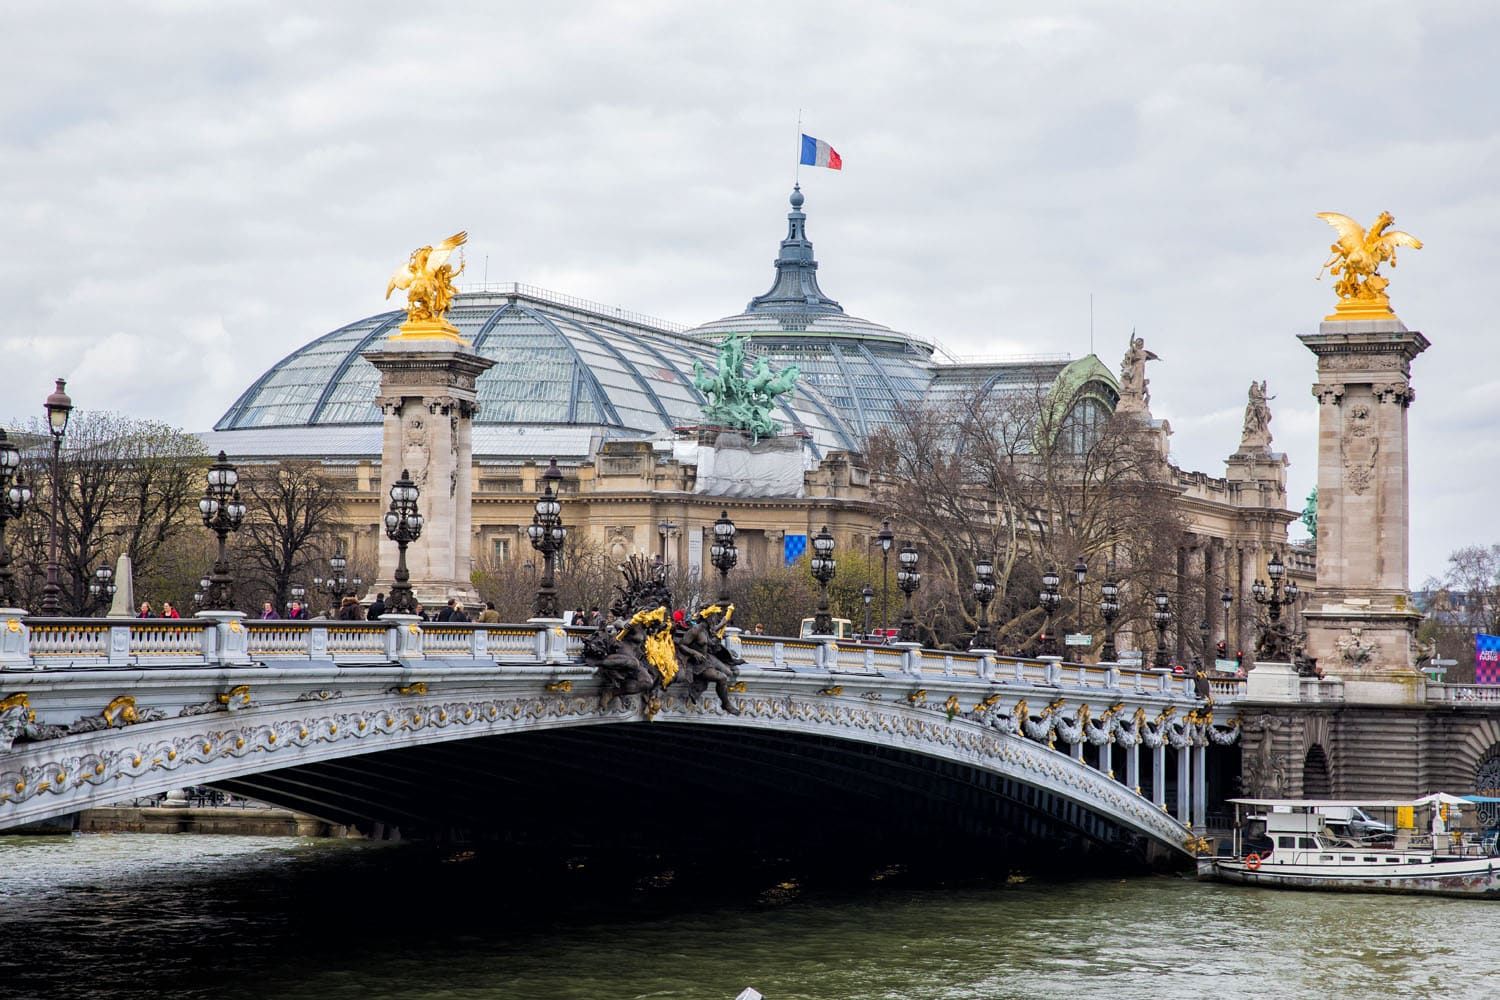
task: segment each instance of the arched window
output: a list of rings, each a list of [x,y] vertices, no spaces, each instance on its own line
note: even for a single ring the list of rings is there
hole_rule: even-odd
[[[1500,744],[1492,746],[1476,767],[1474,795],[1495,798],[1500,797]],[[1488,829],[1500,825],[1500,803],[1489,802],[1477,804],[1477,811],[1484,828]]]
[[[1083,454],[1095,443],[1102,428],[1110,418],[1111,412],[1104,402],[1092,396],[1084,396],[1073,407],[1064,421],[1060,433],[1060,441],[1065,451],[1070,454]]]

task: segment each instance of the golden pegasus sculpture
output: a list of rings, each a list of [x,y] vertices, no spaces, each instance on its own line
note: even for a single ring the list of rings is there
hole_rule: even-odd
[[[1316,213],[1335,230],[1338,239],[1330,247],[1331,257],[1320,267],[1318,277],[1326,270],[1336,279],[1335,290],[1340,299],[1334,313],[1324,318],[1328,320],[1394,319],[1386,292],[1390,281],[1377,272],[1386,260],[1395,268],[1397,247],[1422,248],[1422,242],[1404,231],[1390,229],[1395,219],[1389,212],[1381,212],[1367,231],[1347,215],[1333,212]]]
[[[467,231],[461,231],[448,237],[435,247],[429,245],[420,247],[412,252],[407,262],[399,266],[389,279],[385,297],[389,299],[393,291],[399,288],[407,292],[407,321],[400,326],[399,335],[405,337],[436,337],[446,339],[458,339],[458,330],[446,321],[446,314],[457,291],[452,281],[463,272],[465,264],[461,256],[456,271],[449,262],[452,253],[467,242]]]

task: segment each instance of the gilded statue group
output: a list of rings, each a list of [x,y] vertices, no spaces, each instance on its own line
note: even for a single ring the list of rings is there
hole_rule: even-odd
[[[385,296],[388,300],[395,289],[407,291],[407,323],[402,326],[403,333],[416,329],[455,330],[446,320],[446,314],[457,291],[453,281],[465,270],[462,258],[456,271],[449,262],[451,254],[467,242],[467,232],[461,231],[443,240],[437,247],[427,245],[414,250],[406,263],[398,267],[389,280]]]
[[[649,703],[671,685],[685,686],[696,699],[712,684],[725,713],[738,716],[740,710],[730,701],[730,687],[737,678],[739,665],[745,662],[725,644],[725,632],[733,616],[733,605],[709,604],[690,615],[672,610],[672,595],[666,584],[667,567],[636,555],[620,568],[625,579],[603,623],[584,641],[583,660],[596,669],[604,682],[600,708],[606,708],[617,698],[639,694]]]
[[[1390,212],[1381,212],[1367,232],[1353,219],[1340,213],[1323,212],[1317,214],[1337,232],[1337,241],[1330,246],[1331,257],[1320,267],[1319,278],[1325,269],[1336,279],[1335,290],[1340,299],[1353,305],[1388,310],[1388,299],[1384,293],[1390,282],[1378,273],[1379,266],[1388,260],[1393,268],[1397,265],[1397,247],[1422,248],[1421,241],[1405,232],[1391,229],[1394,219]]]
[[[748,377],[743,374],[746,359],[744,337],[732,334],[720,346],[717,370],[710,375],[699,360],[694,362],[693,384],[710,399],[704,410],[704,418],[707,423],[748,432],[754,441],[779,434],[780,424],[769,416],[776,397],[792,390],[800,373],[794,364],[773,373],[765,357],[756,358]]]

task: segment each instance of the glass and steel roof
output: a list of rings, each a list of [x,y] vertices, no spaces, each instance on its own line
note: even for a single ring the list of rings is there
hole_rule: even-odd
[[[448,317],[477,353],[497,363],[477,379],[478,425],[588,426],[600,429],[602,437],[652,437],[701,422],[703,395],[691,384],[694,360],[715,364],[717,348],[710,342],[685,336],[670,328],[524,286],[503,286],[501,291],[466,292],[457,296]],[[282,360],[250,387],[214,427],[219,432],[272,428],[379,425],[381,416],[373,401],[379,386],[379,372],[360,356],[393,332],[405,315],[399,311],[369,317],[329,333]],[[801,385],[780,400],[777,416],[791,431],[806,433],[817,451],[858,449],[858,434],[813,387]]]

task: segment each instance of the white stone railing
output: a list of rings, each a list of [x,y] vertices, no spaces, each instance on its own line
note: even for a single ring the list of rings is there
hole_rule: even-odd
[[[498,664],[577,664],[591,629],[538,622],[515,624],[310,620],[15,619],[0,622],[0,670],[66,669],[99,666],[217,664],[240,666],[283,662],[386,663],[424,658]],[[1024,659],[964,651],[923,650],[912,644],[881,645],[739,634],[731,629],[729,641],[745,659],[763,667],[953,679],[1003,685],[1017,684],[1064,689],[1195,696],[1194,680],[1156,670],[1104,664],[1065,663],[1055,658]],[[1210,682],[1216,703],[1243,697],[1245,681],[1214,679]],[[1473,694],[1443,694],[1435,687],[1448,700],[1500,700],[1500,689],[1475,688]]]
[[[70,621],[53,620],[43,624],[34,625],[30,630],[30,654],[39,661],[63,659],[103,659],[107,657],[110,646],[111,626],[106,622],[95,620],[74,622]]]
[[[1489,704],[1500,703],[1500,686],[1464,684],[1442,684],[1428,683],[1426,687],[1426,697],[1428,702],[1457,705],[1472,704]]]

